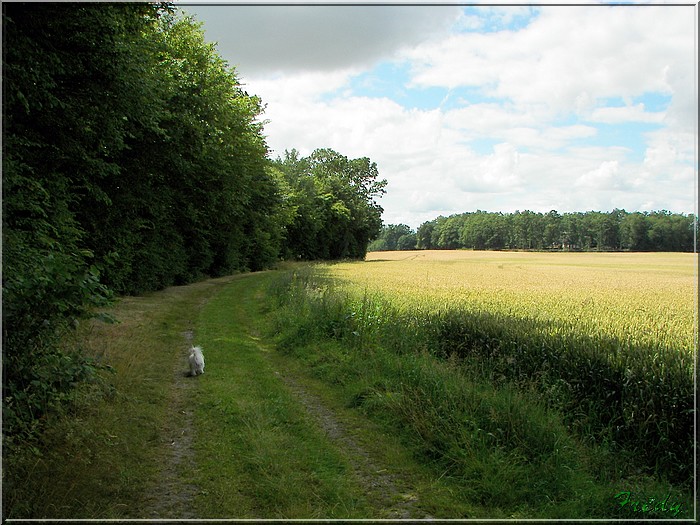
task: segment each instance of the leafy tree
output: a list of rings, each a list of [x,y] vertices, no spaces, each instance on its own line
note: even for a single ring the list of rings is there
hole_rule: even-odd
[[[692,215],[686,216],[678,214],[672,214],[666,210],[652,212],[646,216],[648,226],[648,230],[647,234],[649,242],[655,251],[692,251],[694,247],[694,232],[697,228],[697,222]]]
[[[480,250],[487,249],[502,249],[506,243],[506,223],[503,215],[499,214],[477,211],[476,213],[470,214],[464,214],[462,217],[464,222],[460,234],[460,243],[462,247]]]
[[[579,240],[578,222],[575,214],[564,214],[561,219],[560,224],[560,237],[562,249],[567,250],[580,249]]]
[[[420,225],[416,233],[417,240],[416,245],[417,249],[433,249],[434,245],[432,241],[432,237],[435,226],[435,221],[427,221]]]
[[[401,251],[410,250],[415,250],[417,241],[415,233],[412,232],[407,234],[403,235],[397,240],[396,249]]]
[[[578,240],[577,244],[584,250],[589,250],[597,248],[597,241],[598,237],[596,234],[598,231],[598,212],[589,212],[585,213],[577,213],[578,236]]]
[[[371,242],[368,246],[368,252],[386,251],[390,251],[388,245],[387,240],[381,236]]]
[[[463,223],[463,218],[458,215],[453,215],[444,220],[439,229],[439,234],[436,245],[440,249],[456,249],[460,247],[459,239],[460,235],[460,231]]]
[[[378,180],[378,171],[375,163],[371,163],[368,158],[350,159],[330,149],[317,149],[308,158],[300,158],[296,150],[285,152],[285,158],[276,160],[275,167],[285,175],[287,185],[292,191],[289,204],[294,216],[286,229],[284,252],[286,257],[306,260],[321,259],[364,258],[370,241],[380,233],[382,208],[376,201],[385,192],[386,180]]]
[[[645,251],[649,249],[650,245],[648,234],[650,225],[647,221],[646,216],[639,212],[628,214],[621,220],[620,227],[620,238],[622,248],[631,251]]]
[[[543,244],[544,228],[541,214],[526,210],[522,212],[516,211],[512,218],[515,237],[514,238],[514,243],[518,248],[529,249],[543,249]]]
[[[262,134],[262,124],[256,120],[262,112],[262,101],[243,92],[235,72],[218,56],[214,45],[206,42],[200,25],[191,19],[164,16],[149,37],[151,46],[155,51],[154,80],[161,88],[160,96],[167,111],[161,114],[158,126],[161,134],[147,128],[135,136],[132,147],[124,155],[123,164],[130,166],[126,180],[116,181],[120,188],[128,187],[123,195],[130,203],[139,238],[132,239],[134,228],[123,229],[118,236],[112,228],[107,244],[134,248],[122,254],[121,264],[132,269],[116,287],[125,291],[134,292],[185,282],[203,275],[219,275],[242,269],[259,269],[274,262],[279,248],[281,225],[276,222],[280,200],[276,179],[268,174],[267,150]],[[150,276],[143,268],[144,261],[150,261]],[[123,214],[125,206],[117,206],[114,213]]]
[[[90,315],[92,307],[104,304],[111,295],[100,281],[101,267],[106,261],[95,257],[83,226],[86,217],[77,210],[86,210],[90,201],[94,213],[100,212],[112,202],[102,187],[121,170],[114,158],[125,146],[129,130],[127,112],[139,95],[129,78],[139,66],[137,41],[164,9],[153,4],[36,4],[4,3],[3,8],[3,270],[3,408],[5,434],[30,432],[41,414],[65,394],[76,381],[92,375],[93,366],[78,354],[59,352],[58,340],[78,319]]]
[[[483,249],[527,249],[598,250],[603,251],[626,250],[693,251],[697,222],[694,215],[673,214],[667,211],[628,214],[625,210],[616,209],[608,213],[591,211],[560,214],[554,209],[545,214],[528,211],[507,214],[479,211],[438,218],[421,224],[416,234],[416,244],[419,249],[455,249],[460,248]]]
[[[416,241],[415,234],[411,228],[404,224],[393,225],[394,224],[383,225],[378,236],[369,246],[369,251],[380,251],[407,250],[414,249]],[[399,241],[403,238],[400,244],[404,247],[399,247]]]
[[[283,178],[269,163],[260,120],[262,101],[242,90],[236,74],[204,39],[201,27],[189,18],[176,18],[169,6],[149,4],[3,4],[4,64],[3,117],[3,322],[5,431],[10,434],[29,429],[35,420],[76,381],[89,375],[93,369],[83,357],[58,351],[58,340],[79,319],[109,299],[111,292],[136,293],[189,282],[198,277],[266,267],[278,260],[284,228],[291,215]]]
[[[552,210],[544,216],[544,234],[543,245],[547,248],[552,248],[559,247],[561,243],[561,227],[562,217],[556,210]]]

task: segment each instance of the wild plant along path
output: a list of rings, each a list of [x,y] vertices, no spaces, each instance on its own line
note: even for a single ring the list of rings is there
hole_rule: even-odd
[[[181,334],[182,349],[174,366],[167,425],[162,431],[162,445],[165,455],[158,481],[146,498],[148,518],[428,518],[406,478],[364,445],[357,428],[357,420],[351,420],[313,391],[300,368],[293,366],[276,352],[263,336],[261,306],[263,287],[271,274],[245,274],[231,280],[198,305],[198,317]],[[192,343],[203,346],[206,363],[206,374],[196,377],[187,376],[187,350]]]

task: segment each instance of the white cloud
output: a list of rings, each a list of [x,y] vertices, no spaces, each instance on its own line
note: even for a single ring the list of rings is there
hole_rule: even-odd
[[[584,174],[576,179],[575,184],[576,187],[592,190],[607,190],[615,188],[619,188],[619,182],[617,179],[619,168],[619,162],[614,161],[604,161],[599,167]]]
[[[330,147],[351,158],[369,156],[389,183],[382,203],[385,222],[416,226],[437,216],[479,209],[494,211],[567,211],[664,208],[677,211],[693,210],[697,135],[697,89],[694,59],[696,9],[680,7],[637,6],[541,7],[524,28],[483,33],[478,31],[502,27],[533,15],[532,10],[489,7],[490,17],[482,16],[481,6],[460,14],[460,8],[392,7],[224,7],[196,9],[225,58],[238,65],[247,91],[260,96],[267,105],[265,131],[275,155],[295,147],[304,156],[317,148]],[[408,66],[411,76],[407,87],[474,88],[459,102],[426,110],[404,108],[401,98],[357,96],[349,80],[370,70],[381,59]],[[638,145],[602,141],[597,124],[624,126],[639,124],[659,124],[659,129],[644,134]],[[665,111],[652,111],[638,97],[658,92],[671,98]],[[477,150],[473,141],[494,145],[490,151]],[[631,147],[637,148],[638,162],[630,160]],[[466,33],[448,32],[450,25]],[[363,78],[369,87],[374,77]],[[376,84],[392,80],[382,77]]]
[[[285,106],[299,104],[309,105],[317,103],[322,96],[335,91],[345,86],[351,76],[358,73],[359,69],[348,68],[325,72],[310,71],[293,74],[283,74],[279,73],[261,78],[252,77],[248,79],[244,78],[242,82],[247,86],[266,103],[271,106],[276,105]]]
[[[568,145],[573,139],[588,138],[596,135],[596,129],[592,127],[583,125],[572,125],[570,126],[552,126],[541,128],[519,128],[507,129],[502,132],[503,136],[514,143],[524,147],[546,150],[555,150],[560,149]]]
[[[204,23],[208,39],[218,42],[218,47],[223,55],[231,57],[231,62],[244,76],[259,76],[274,72],[325,71],[368,65],[391,55],[402,46],[416,44],[446,30],[457,18],[460,12],[458,7],[359,6],[267,5],[195,5],[182,8]]]
[[[478,192],[496,192],[513,191],[520,183],[520,179],[518,174],[519,160],[519,154],[516,148],[512,145],[508,143],[502,143],[494,146],[494,152],[490,155],[479,162],[469,181],[460,185],[461,189]]]
[[[666,112],[647,112],[643,103],[640,103],[633,106],[613,107],[600,107],[593,110],[587,120],[591,121],[611,124],[615,124],[633,122],[661,123],[665,120]]]
[[[522,30],[491,33],[470,33],[453,35],[439,42],[418,46],[404,54],[414,65],[414,84],[424,86],[478,86],[489,96],[506,98],[520,107],[529,106],[552,113],[566,113],[606,97],[633,96],[652,91],[673,93],[685,91],[684,73],[693,59],[694,12],[692,8],[609,6],[575,7],[542,7],[539,16]]]
[[[500,104],[488,103],[471,105],[454,110],[448,111],[445,117],[445,124],[450,127],[461,132],[465,139],[491,138],[503,140],[519,147],[554,150],[564,147],[572,140],[576,139],[593,137],[596,133],[596,128],[582,124],[566,125],[548,125],[546,119],[539,120],[538,112],[528,112],[523,109],[519,110],[509,103]]]
[[[686,197],[692,190],[693,184],[697,177],[697,173],[695,169],[697,165],[696,151],[698,136],[691,133],[658,131],[648,134],[649,145],[643,162],[640,168],[640,172],[645,174],[649,177],[664,183],[673,182],[672,187],[686,188]]]
[[[477,130],[479,134],[488,136],[497,131],[513,127],[523,127],[535,125],[537,121],[535,116],[518,109],[506,102],[502,104],[490,103],[471,104],[461,108],[448,111],[446,117],[446,124],[456,129],[471,130]]]

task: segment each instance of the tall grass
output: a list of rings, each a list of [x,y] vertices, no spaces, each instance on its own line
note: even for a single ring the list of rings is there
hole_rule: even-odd
[[[352,276],[347,264],[339,267],[320,266],[291,273],[276,284],[276,295],[284,313],[280,315],[281,345],[290,347],[317,339],[336,339],[359,356],[380,348],[406,360],[420,354],[459,364],[459,370],[479,383],[507,391],[539,398],[544,409],[554,410],[579,439],[622,460],[617,467],[688,487],[693,477],[693,353],[663,344],[649,343],[649,339],[617,338],[603,327],[586,333],[579,325],[485,308],[466,308],[458,300],[454,306],[444,298],[407,299],[402,289],[391,294],[376,287],[347,285]],[[464,401],[447,401],[436,392],[452,392],[449,387],[407,387],[405,382],[385,400],[385,407],[393,407],[430,448],[444,458],[466,453],[464,447],[452,450],[438,430],[442,425],[451,429],[453,442],[517,445],[526,457],[547,441],[535,430],[538,417],[529,413],[512,428],[521,430],[529,425],[535,436],[521,436],[502,421],[471,427],[476,409]],[[421,428],[414,411],[427,414],[436,409],[434,421]],[[504,404],[492,414],[513,413]],[[549,446],[550,461],[562,461]],[[470,408],[454,411],[445,407],[460,405]],[[368,398],[376,399],[380,386]],[[466,431],[471,438],[459,437]],[[391,402],[403,399],[399,406]]]

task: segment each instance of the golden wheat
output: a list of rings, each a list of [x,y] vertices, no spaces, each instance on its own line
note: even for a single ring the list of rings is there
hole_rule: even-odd
[[[414,251],[410,252],[372,252],[364,262],[348,262],[329,266],[330,273],[344,282],[347,289],[358,293],[379,292],[399,308],[425,310],[460,308],[472,311],[486,311],[515,318],[542,321],[549,331],[561,335],[571,332],[593,336],[611,337],[630,345],[691,351],[695,348],[697,328],[697,255],[680,253],[549,253],[449,251]]]

